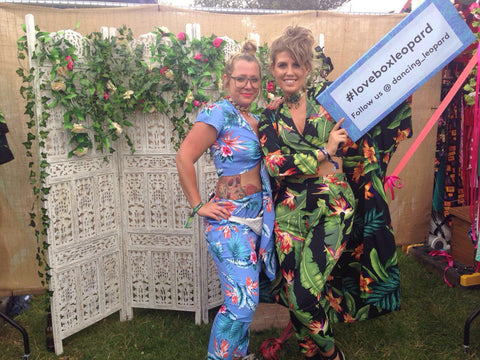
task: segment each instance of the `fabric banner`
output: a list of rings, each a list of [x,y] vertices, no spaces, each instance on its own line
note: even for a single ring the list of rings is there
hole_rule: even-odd
[[[325,91],[316,98],[335,119],[345,118],[343,127],[347,130],[351,139],[356,141],[454,58],[475,40],[474,35],[449,0],[426,0],[414,11],[405,18],[346,71]]]

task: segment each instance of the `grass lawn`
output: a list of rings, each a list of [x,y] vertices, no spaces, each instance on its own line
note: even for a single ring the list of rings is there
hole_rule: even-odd
[[[471,324],[470,335],[471,355],[465,354],[463,350],[463,332],[466,319],[480,304],[480,288],[450,288],[443,280],[441,275],[431,272],[413,258],[398,250],[402,285],[402,311],[375,319],[353,324],[335,324],[337,343],[345,353],[347,360],[459,360],[463,359],[480,360],[480,316]],[[45,326],[44,297],[34,295],[31,308],[13,319],[26,329],[29,335],[31,355],[29,359],[62,360],[95,359],[195,360],[206,358],[206,351],[211,324],[194,325],[194,313],[138,309],[134,309],[134,319],[127,322],[120,322],[118,314],[113,315],[63,341],[64,353],[58,357],[45,349]],[[7,323],[0,327],[0,360],[23,359],[23,341],[20,333]],[[302,360],[293,337],[284,344],[280,354],[280,360]],[[256,351],[265,338],[281,335],[282,329],[251,333],[251,349]],[[214,316],[214,311],[209,315]]]

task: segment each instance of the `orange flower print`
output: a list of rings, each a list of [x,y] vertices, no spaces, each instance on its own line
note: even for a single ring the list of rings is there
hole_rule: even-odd
[[[353,174],[353,178],[356,183],[358,183],[361,177],[362,177],[365,175],[364,171],[364,167],[363,163],[359,162],[358,161],[357,165],[354,170]]]
[[[310,333],[315,334],[317,334],[322,331],[322,333],[325,329],[325,325],[326,321],[324,322],[314,321],[307,325],[310,331]]]
[[[228,289],[226,289],[225,294],[227,297],[231,298],[232,304],[237,304],[239,299],[238,297],[238,293],[237,292],[234,288],[227,284]]]
[[[410,134],[411,130],[409,128],[402,131],[398,130],[397,131],[397,137],[394,138],[397,144],[403,140],[407,139]]]
[[[282,201],[282,205],[284,206],[288,206],[290,210],[294,210],[295,208],[295,196],[296,195],[292,194],[288,189],[285,193],[286,198]]]
[[[373,279],[366,277],[363,276],[363,274],[360,274],[360,285],[361,291],[369,293],[370,293],[374,292],[368,287],[370,283],[374,282],[373,281]]]
[[[288,285],[291,285],[293,281],[294,277],[294,272],[293,270],[289,270],[287,273],[283,268],[282,271],[282,275],[285,280],[286,280]]]
[[[339,258],[346,246],[346,242],[345,242],[336,250],[328,246],[326,246],[327,253],[333,258],[333,259],[338,260]]]
[[[226,225],[224,226],[219,226],[217,230],[223,232],[223,235],[225,239],[233,238],[232,237],[231,231],[233,230],[236,232],[238,232],[238,228],[234,225]]]
[[[267,168],[271,170],[272,173],[275,173],[277,167],[282,165],[286,160],[280,150],[277,150],[277,151],[269,153],[265,158],[265,164]]]
[[[286,254],[290,253],[291,248],[293,243],[293,239],[292,239],[291,235],[285,232],[281,232],[279,240],[280,240],[282,253]]]
[[[364,157],[368,159],[369,163],[377,163],[377,159],[375,155],[375,151],[374,147],[371,147],[369,146],[367,141],[365,139],[364,142],[363,147]]]
[[[319,352],[319,348],[317,346],[312,340],[307,338],[305,342],[299,343],[300,346],[305,349],[304,352],[304,356],[308,357],[312,357],[315,355]]]
[[[329,187],[328,184],[318,184],[317,187],[318,191],[312,194],[318,194],[327,193],[329,191]]]
[[[358,149],[358,144],[354,142],[349,138],[348,137],[347,141],[343,147],[343,153],[345,154],[347,153],[349,149],[354,149],[354,150]]]
[[[332,290],[329,290],[328,292],[327,299],[329,302],[331,306],[337,313],[342,311],[342,306],[341,308],[340,304],[342,300],[342,297],[335,297],[332,292]]]
[[[324,116],[325,116],[325,117],[328,121],[332,122],[331,116],[330,115],[323,106],[320,106],[318,112],[318,114],[317,114],[319,117]]]
[[[335,203],[330,205],[333,207],[334,211],[330,216],[341,215],[339,214],[344,213],[348,214],[353,210],[349,203],[342,197],[338,198],[335,198],[334,201]]]
[[[279,176],[288,176],[297,174],[297,172],[295,168],[288,168],[290,169],[286,169],[284,172],[280,173],[279,172]]]
[[[346,313],[345,315],[344,313],[344,322],[347,323],[351,323],[355,322],[355,318],[350,315],[351,314]]]
[[[363,253],[363,250],[364,244],[360,244],[357,248],[356,247],[352,253],[352,256],[355,257],[356,261],[357,259],[358,261]]]
[[[229,345],[227,341],[228,340],[222,340],[220,347],[218,346],[216,338],[214,340],[215,352],[218,357],[223,358],[227,358],[228,356]]]
[[[388,164],[390,160],[390,152],[388,152],[383,158],[383,163]]]
[[[274,210],[273,207],[273,202],[270,197],[266,197],[263,199],[263,203],[265,206],[265,208],[267,212],[272,212]]]
[[[262,134],[262,135],[259,140],[261,146],[263,149],[265,142],[266,144],[267,139],[265,134]]]
[[[372,188],[372,182],[368,182],[365,186],[364,191],[366,201],[367,200],[372,198],[375,197],[375,194],[369,190]]]
[[[251,277],[247,277],[246,282],[248,292],[252,295],[258,295],[258,292],[255,290],[259,288],[257,287],[259,286],[258,281],[252,281]]]

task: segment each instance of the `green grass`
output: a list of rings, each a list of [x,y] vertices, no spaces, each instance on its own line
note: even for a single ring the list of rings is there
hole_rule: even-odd
[[[466,319],[480,304],[480,289],[451,288],[444,283],[441,275],[431,272],[413,258],[399,251],[400,268],[402,283],[402,311],[360,323],[335,325],[337,343],[343,349],[348,360],[459,360],[463,359],[480,360],[480,317],[472,322],[470,333],[471,355],[466,355],[463,350],[463,330]],[[61,360],[98,359],[193,360],[206,358],[206,351],[211,324],[194,325],[194,313],[135,309],[133,321],[121,322],[117,313],[63,341],[64,353],[58,357],[46,351],[44,331],[45,327],[44,300],[42,296],[34,296],[31,308],[14,319],[27,330],[30,339],[31,359],[57,359]],[[20,333],[7,324],[0,328],[0,360],[22,359],[23,354],[23,342]],[[293,337],[284,345],[280,354],[280,360],[302,360]],[[265,338],[280,335],[282,329],[251,333],[251,349],[256,350]]]

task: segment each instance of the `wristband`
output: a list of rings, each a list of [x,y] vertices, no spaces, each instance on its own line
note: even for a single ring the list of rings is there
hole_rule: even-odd
[[[189,228],[191,225],[193,221],[195,215],[200,209],[204,204],[201,200],[200,203],[196,206],[195,207],[192,211],[192,212],[187,220],[186,225],[185,223],[185,228]]]
[[[337,169],[338,170],[339,167],[337,162],[333,160],[328,152],[325,147],[320,147],[320,149],[319,149],[324,155],[326,159],[334,165],[334,173]]]

